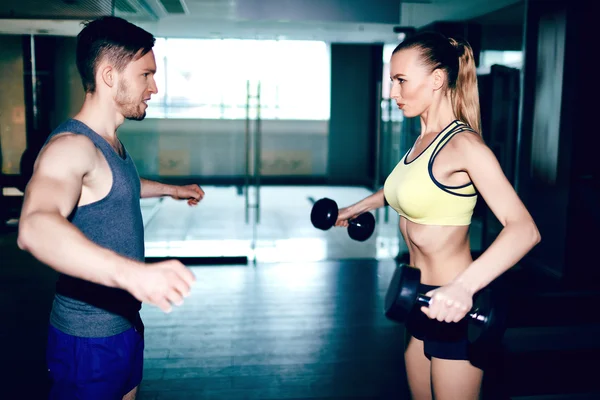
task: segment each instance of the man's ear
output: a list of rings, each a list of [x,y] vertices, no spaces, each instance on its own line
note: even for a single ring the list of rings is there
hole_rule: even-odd
[[[434,90],[438,90],[443,89],[446,81],[446,75],[444,71],[440,69],[435,69],[432,74],[433,80]]]
[[[109,65],[105,64],[100,67],[101,68],[100,72],[102,81],[109,87],[111,88],[115,85],[116,81],[115,71],[113,67]]]

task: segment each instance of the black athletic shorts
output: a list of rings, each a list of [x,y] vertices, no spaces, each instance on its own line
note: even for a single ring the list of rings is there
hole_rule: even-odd
[[[424,314],[421,310],[421,306],[416,305],[407,318],[405,325],[408,333],[415,338],[423,341],[425,356],[430,359],[433,357],[441,359],[458,360],[469,360],[468,347],[468,322],[464,319],[458,322],[453,322],[449,323],[431,319]],[[439,287],[419,284],[419,293],[424,294]]]

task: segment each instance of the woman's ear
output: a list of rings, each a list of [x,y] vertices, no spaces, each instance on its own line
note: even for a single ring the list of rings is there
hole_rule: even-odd
[[[436,90],[440,90],[444,88],[445,87],[446,79],[446,72],[441,69],[437,69],[432,72],[433,78],[433,89]]]

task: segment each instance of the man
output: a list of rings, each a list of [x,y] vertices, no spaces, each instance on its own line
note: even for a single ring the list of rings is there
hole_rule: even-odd
[[[18,245],[60,273],[50,318],[47,355],[48,368],[52,384],[50,399],[134,399],[142,377],[144,344],[143,327],[139,313],[143,301],[169,312],[173,304],[180,305],[195,280],[194,275],[178,261],[172,260],[148,265],[144,263],[144,232],[139,199],[167,195],[177,199],[187,199],[190,205],[196,205],[205,194],[197,185],[177,187],[140,179],[133,161],[117,137],[116,131],[125,119],[143,120],[150,96],[157,92],[154,76],[156,65],[152,49],[155,39],[150,33],[119,18],[103,17],[87,24],[77,37],[77,65],[86,94],[84,103],[79,113],[56,128],[51,134],[37,158],[32,177],[26,189],[19,227]]]

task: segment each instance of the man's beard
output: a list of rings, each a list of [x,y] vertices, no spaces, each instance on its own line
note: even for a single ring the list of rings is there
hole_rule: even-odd
[[[119,86],[115,100],[120,107],[120,111],[125,118],[131,120],[141,121],[145,118],[146,114],[145,110],[140,110],[141,103],[141,99],[135,99],[131,96],[128,95],[128,85],[125,80],[121,79],[119,83]]]

